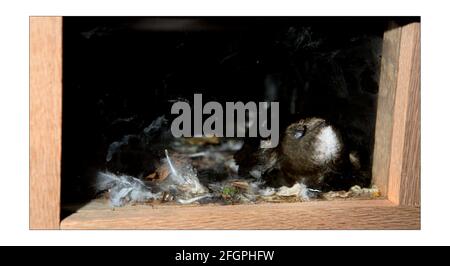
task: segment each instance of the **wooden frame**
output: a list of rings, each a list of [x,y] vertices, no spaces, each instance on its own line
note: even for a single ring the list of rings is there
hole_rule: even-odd
[[[190,207],[184,206],[130,206],[114,210],[110,209],[98,201],[94,201],[61,221],[60,216],[61,109],[62,95],[62,17],[30,17],[30,229],[237,229],[420,229],[420,23],[416,22],[404,25],[391,24],[384,37],[376,129],[373,169],[373,181],[380,189],[386,199],[374,200],[359,200],[247,205]]]
[[[60,220],[60,177],[61,153],[62,91],[62,17],[31,17],[30,22],[30,228],[42,229],[47,228],[59,228]]]

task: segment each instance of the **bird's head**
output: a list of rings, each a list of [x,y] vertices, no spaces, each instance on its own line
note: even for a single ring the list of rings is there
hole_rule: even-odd
[[[339,134],[336,129],[325,120],[321,118],[313,118],[300,119],[299,121],[288,126],[285,132],[282,147],[285,153],[292,154],[297,156],[301,154],[304,156],[309,156],[316,161],[324,161],[333,160],[338,157],[342,149],[342,142]]]
[[[285,136],[289,141],[298,142],[298,143],[302,142],[306,142],[311,140],[311,138],[315,138],[317,135],[324,127],[328,126],[328,123],[324,119],[318,118],[305,118],[307,119],[302,119],[297,122],[292,124],[288,126],[285,132]]]

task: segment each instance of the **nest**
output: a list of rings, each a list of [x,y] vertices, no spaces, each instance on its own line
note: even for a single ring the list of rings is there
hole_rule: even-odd
[[[310,188],[300,182],[290,186],[272,187],[267,185],[262,179],[243,177],[238,174],[239,167],[234,160],[233,155],[243,147],[243,140],[211,137],[202,138],[180,138],[174,139],[167,145],[171,150],[165,149],[164,156],[155,167],[155,171],[141,178],[107,172],[102,172],[98,174],[96,187],[98,191],[106,192],[112,206],[116,207],[128,204],[143,203],[160,203],[167,204],[171,203],[186,204],[250,204],[264,202],[296,202],[316,200],[328,200],[356,198],[376,198],[381,196],[377,187],[365,188],[354,186],[348,190],[324,192]],[[113,147],[117,149],[117,145]]]

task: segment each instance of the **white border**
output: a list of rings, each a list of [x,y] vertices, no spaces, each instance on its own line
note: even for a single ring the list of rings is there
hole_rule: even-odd
[[[268,1],[264,0],[256,1],[230,0],[217,3],[210,1],[106,1],[1,1],[0,6],[0,47],[0,100],[1,116],[0,161],[1,165],[0,190],[0,244],[11,244],[66,245],[70,244],[109,245],[276,245],[388,245],[450,244],[449,230],[450,220],[448,201],[450,196],[449,151],[449,137],[450,133],[448,111],[450,95],[449,52],[448,8],[444,6],[445,1],[392,1],[380,0],[368,2],[356,1]],[[28,231],[28,224],[28,60],[28,19],[30,15],[233,15],[368,15],[422,15],[422,204],[422,231],[417,231]]]

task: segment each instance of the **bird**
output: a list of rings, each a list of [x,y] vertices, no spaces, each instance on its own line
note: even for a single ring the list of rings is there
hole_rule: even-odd
[[[254,144],[255,142],[246,142],[240,151],[235,154],[235,160],[239,168],[239,175],[248,176],[265,181],[272,186],[291,186],[297,182],[304,184],[311,188],[321,189],[325,187],[329,177],[337,173],[346,167],[346,163],[348,156],[345,155],[345,147],[339,130],[323,118],[315,117],[309,117],[297,121],[287,126],[282,135],[280,145],[273,149],[261,148]]]

